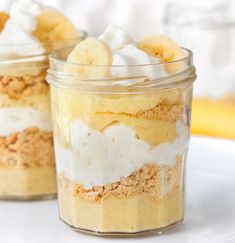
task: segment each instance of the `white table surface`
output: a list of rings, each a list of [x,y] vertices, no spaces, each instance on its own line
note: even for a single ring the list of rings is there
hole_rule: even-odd
[[[127,238],[121,239],[101,238],[82,234],[75,232],[58,219],[57,201],[25,202],[0,202],[0,243],[54,243],[111,242],[122,242],[169,243],[235,243],[235,142],[231,141],[211,139],[207,138],[193,137],[191,142],[187,164],[186,173],[187,184],[186,187],[186,214],[184,222],[178,227],[160,235],[138,238]]]

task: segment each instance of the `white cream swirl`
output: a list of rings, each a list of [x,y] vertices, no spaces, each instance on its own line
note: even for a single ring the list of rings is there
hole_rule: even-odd
[[[5,26],[3,30],[0,34],[0,54],[15,54],[20,56],[24,56],[35,55],[44,53],[44,48],[42,44],[31,34],[36,28],[37,24],[36,17],[43,9],[40,4],[31,0],[20,0],[12,4],[10,11],[10,17]]]
[[[51,116],[49,111],[41,112],[43,111],[38,111],[35,109],[29,106],[25,106],[21,107],[9,107],[1,108],[0,111],[0,136],[6,136],[11,135],[11,134],[16,132],[20,132],[27,128],[32,127],[37,127],[41,130],[46,131],[52,131],[51,120]]]
[[[98,38],[107,44],[111,50],[113,55],[112,65],[117,67],[112,67],[111,72],[113,77],[146,77],[152,79],[164,77],[169,76],[162,65],[158,66],[152,64],[157,64],[161,62],[157,57],[153,57],[138,48],[136,43],[132,37],[123,29],[115,26],[109,25],[104,33],[99,36]],[[133,81],[127,80],[127,84],[133,84]]]

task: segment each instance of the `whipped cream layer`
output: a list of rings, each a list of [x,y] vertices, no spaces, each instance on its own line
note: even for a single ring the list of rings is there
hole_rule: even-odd
[[[7,22],[3,30],[0,34],[0,54],[8,54],[12,53],[16,54],[20,56],[25,56],[41,54],[45,52],[43,45],[31,34],[36,28],[37,25],[36,16],[43,10],[41,5],[39,3],[29,0],[20,0],[12,4],[10,11],[10,18]]]
[[[30,107],[24,106],[26,107],[11,107],[1,108],[0,111],[0,136],[7,136],[12,134],[16,132],[20,132],[27,128],[32,127],[37,127],[41,130],[46,131],[52,131],[51,119],[50,112],[44,112],[38,111],[29,106]]]
[[[156,57],[152,57],[145,52],[136,47],[137,45],[130,35],[120,28],[115,26],[108,26],[104,33],[97,38],[101,40],[107,44],[112,51],[113,57],[112,65],[117,67],[111,67],[111,73],[113,77],[141,77],[152,79],[164,77],[169,76],[162,65],[152,65],[155,64],[159,64],[160,60]],[[131,84],[135,81],[129,81]],[[143,65],[137,67],[135,65]]]
[[[71,123],[70,130],[72,148],[71,150],[63,148],[59,143],[55,141],[55,148],[58,173],[65,173],[65,176],[71,180],[74,180],[83,184],[86,188],[90,188],[95,185],[106,185],[120,180],[121,178],[126,177],[136,170],[141,168],[145,163],[174,164],[177,155],[183,155],[186,151],[188,144],[189,135],[188,134],[188,127],[179,121],[176,124],[178,136],[172,143],[163,143],[158,146],[153,147],[144,141],[137,138],[133,130],[127,126],[122,124],[118,124],[107,127],[103,132],[96,131],[88,127],[84,122],[78,119]]]

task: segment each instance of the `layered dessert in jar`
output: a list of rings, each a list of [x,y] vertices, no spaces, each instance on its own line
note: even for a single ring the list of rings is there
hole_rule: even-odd
[[[63,15],[54,9],[40,5],[36,2],[29,0],[19,0],[12,5],[9,13],[0,13],[0,105],[0,198],[7,199],[29,199],[55,196],[56,192],[55,166],[54,157],[52,127],[51,123],[49,87],[45,79],[48,66],[47,56],[50,51],[63,45],[71,40],[75,41],[79,39],[79,33],[70,21]]]
[[[90,37],[81,42],[73,48],[66,49],[55,52],[50,59],[51,66],[49,70],[48,81],[51,85],[51,95],[58,187],[58,193],[60,218],[65,222],[77,230],[104,235],[116,235],[137,234],[155,231],[160,232],[166,228],[183,220],[184,210],[184,166],[189,138],[190,113],[192,89],[192,83],[195,79],[195,70],[192,63],[192,55],[190,51],[180,48],[172,39],[159,35],[148,36],[137,42],[121,28],[113,26],[109,26],[102,35],[97,38]]]

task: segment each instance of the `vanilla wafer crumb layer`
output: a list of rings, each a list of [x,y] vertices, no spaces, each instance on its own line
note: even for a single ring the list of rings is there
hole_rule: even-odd
[[[18,167],[28,168],[29,167],[43,167],[45,166],[54,167],[53,137],[52,132],[41,131],[35,127],[33,128],[28,128],[21,132],[18,132],[8,136],[4,137],[0,136],[0,168],[3,167],[9,168]]]
[[[30,96],[36,94],[43,94],[48,93],[49,89],[49,86],[46,81],[46,70],[41,70],[38,74],[34,75],[29,74],[12,76],[8,75],[0,76],[0,93],[3,94],[7,94],[8,97],[12,99],[17,99],[21,98],[25,96]]]
[[[107,232],[134,232],[154,229],[163,227],[182,220],[183,216],[183,202],[182,179],[182,160],[179,156],[176,162],[173,166],[150,164],[146,164],[140,169],[134,172],[129,176],[109,185],[103,186],[95,186],[89,190],[85,189],[79,183],[70,182],[61,175],[58,182],[60,206],[60,215],[62,220],[75,227],[89,230]]]
[[[182,164],[182,160],[181,156],[178,156],[176,161],[173,166],[157,164],[152,164],[150,163],[146,164],[140,169],[135,171],[125,178],[123,178],[119,181],[103,186],[94,186],[90,189],[86,189],[80,184],[69,180],[65,178],[63,174],[60,175],[58,180],[59,186],[64,189],[69,190],[73,196],[76,196],[92,202],[100,202],[104,198],[111,196],[115,196],[120,198],[124,198],[138,194],[142,194],[153,198],[156,200],[161,200],[163,194],[167,196],[173,194],[181,189],[182,181],[181,182],[182,177],[181,172]],[[164,181],[164,191],[163,191],[163,179]]]

